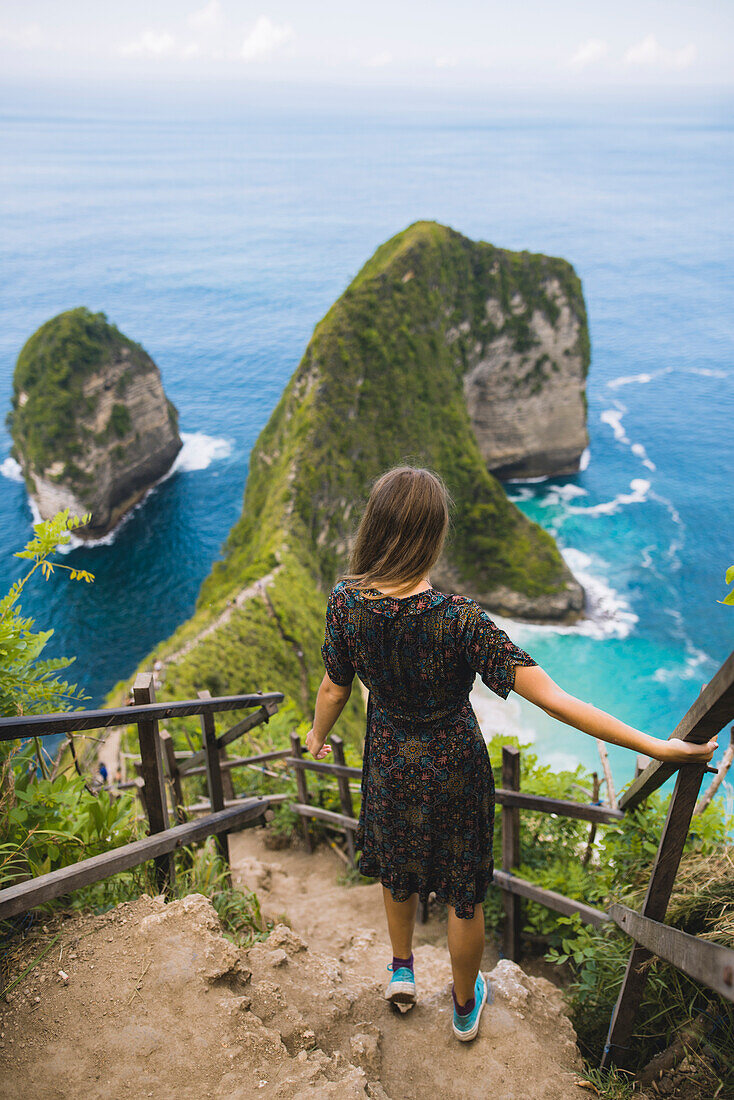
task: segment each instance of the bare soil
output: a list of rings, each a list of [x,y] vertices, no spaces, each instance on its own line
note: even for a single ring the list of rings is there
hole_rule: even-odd
[[[450,964],[445,944],[445,927],[437,918],[418,928],[415,951],[419,1004],[403,1016],[384,1000],[389,954],[379,885],[340,886],[343,865],[334,852],[268,851],[262,830],[249,830],[231,838],[235,879],[258,893],[265,912],[279,921],[267,940],[244,950],[225,939],[210,901],[197,894],[170,903],[147,896],[99,916],[76,916],[56,924],[61,934],[51,950],[0,1008],[0,1096],[47,1100],[140,1098],[316,1100],[320,1098],[391,1100],[475,1100],[578,1100],[591,1094],[579,1085],[580,1058],[558,989],[543,977],[531,976],[511,962],[485,958],[493,1001],[484,1011],[477,1039],[461,1044],[451,1034]]]

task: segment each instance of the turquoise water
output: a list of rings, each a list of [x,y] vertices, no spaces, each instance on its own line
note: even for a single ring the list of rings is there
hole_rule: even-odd
[[[179,469],[155,490],[107,544],[73,550],[66,561],[95,572],[95,586],[40,582],[26,598],[24,609],[55,629],[51,653],[77,653],[76,675],[95,701],[192,612],[198,590],[241,507],[249,452],[302,353],[315,324],[379,243],[417,218],[434,218],[498,245],[564,255],[582,277],[590,318],[593,357],[588,388],[591,445],[581,474],[507,489],[523,510],[554,533],[590,597],[590,621],[564,630],[503,624],[565,688],[652,733],[665,737],[733,646],[734,609],[722,607],[724,569],[733,562],[734,266],[734,156],[731,103],[659,104],[642,112],[602,105],[524,104],[522,110],[473,104],[422,112],[201,107],[195,114],[172,107],[135,111],[111,99],[98,108],[16,101],[0,115],[0,241],[0,389],[7,408],[15,359],[25,339],[55,312],[82,304],[101,311],[154,356],[187,440]],[[595,743],[513,699],[491,710],[492,722],[529,731],[546,760],[597,764]],[[5,590],[20,568],[10,555],[28,538],[32,517],[23,487],[6,461],[0,481],[0,589]],[[633,771],[632,755],[612,748],[613,768],[620,783]],[[2,432],[0,463],[10,445]]]

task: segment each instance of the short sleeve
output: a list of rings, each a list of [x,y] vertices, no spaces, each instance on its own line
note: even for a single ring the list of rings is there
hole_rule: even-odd
[[[340,686],[346,686],[351,683],[355,673],[349,653],[340,617],[335,594],[332,590],[327,603],[325,626],[325,636],[321,651],[324,664],[327,673],[332,682]]]
[[[526,652],[514,644],[506,633],[494,623],[484,610],[472,601],[464,623],[462,635],[462,646],[466,660],[487,686],[505,700],[514,686],[515,665],[531,666],[536,664],[535,660]]]

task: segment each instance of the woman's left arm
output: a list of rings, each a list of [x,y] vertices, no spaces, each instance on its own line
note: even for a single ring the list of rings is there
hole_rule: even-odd
[[[718,745],[715,739],[703,744],[696,744],[676,738],[662,739],[646,734],[622,722],[600,709],[569,694],[557,685],[547,673],[537,665],[527,666],[517,665],[515,669],[514,690],[550,715],[583,732],[612,744],[616,744],[659,760],[688,763],[704,763],[710,760]]]
[[[342,711],[351,693],[352,684],[342,685],[336,684],[325,674],[318,690],[315,709],[314,723],[306,738],[306,745],[309,752],[317,759],[323,759],[331,750],[331,746],[325,744],[326,738]]]

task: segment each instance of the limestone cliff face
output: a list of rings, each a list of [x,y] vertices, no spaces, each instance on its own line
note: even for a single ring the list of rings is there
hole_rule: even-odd
[[[509,302],[512,317],[524,317],[527,323],[527,340],[519,347],[502,302],[495,297],[488,298],[485,307],[498,334],[485,342],[478,341],[465,348],[466,368],[463,385],[467,407],[479,448],[488,468],[499,478],[521,478],[569,474],[578,471],[580,457],[588,442],[585,389],[588,360],[588,340],[583,302],[576,293],[569,293],[553,273],[542,278],[542,288],[547,301],[555,307],[551,315],[527,303],[518,290]],[[450,340],[456,340],[457,329],[448,334]]]
[[[158,368],[144,350],[107,322],[106,315],[81,308],[68,311],[48,321],[29,339],[20,354],[15,370],[12,409],[8,420],[13,439],[13,452],[22,467],[28,490],[44,519],[67,507],[77,514],[92,513],[90,524],[76,532],[83,538],[98,538],[111,530],[121,518],[170,468],[181,446],[175,408],[165,396]]]

